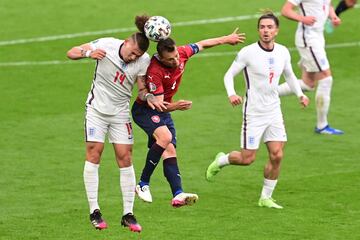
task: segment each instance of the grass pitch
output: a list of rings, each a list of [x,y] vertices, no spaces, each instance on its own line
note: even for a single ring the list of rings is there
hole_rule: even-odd
[[[360,239],[359,200],[360,164],[359,143],[360,121],[359,104],[360,58],[358,17],[359,9],[349,10],[342,15],[343,25],[327,38],[327,43],[335,47],[328,50],[334,78],[331,108],[329,118],[331,124],[346,131],[344,136],[320,136],[313,133],[315,122],[315,106],[314,93],[309,94],[313,104],[307,109],[301,111],[295,97],[286,97],[281,100],[288,135],[281,175],[274,196],[284,208],[280,211],[256,207],[261,188],[263,167],[267,158],[264,144],[260,149],[255,163],[249,167],[226,167],[216,178],[214,184],[204,181],[204,171],[218,151],[228,151],[239,148],[241,119],[241,108],[233,108],[229,105],[221,79],[241,46],[222,46],[204,51],[214,56],[201,55],[190,60],[176,99],[188,99],[193,101],[193,110],[173,113],[178,134],[178,156],[185,191],[199,193],[199,202],[193,207],[174,209],[170,206],[171,192],[159,166],[152,179],[152,191],[154,202],[150,205],[136,200],[135,213],[144,230],[139,236],[119,226],[122,208],[117,168],[111,144],[106,146],[100,170],[100,206],[110,228],[102,232],[93,230],[88,219],[88,207],[83,186],[82,175],[84,158],[83,127],[84,104],[92,79],[94,63],[86,61],[70,62],[65,57],[66,51],[73,46],[106,36],[125,38],[130,32],[118,32],[65,37],[61,35],[133,27],[133,16],[146,12],[151,15],[164,15],[173,23],[258,14],[260,8],[270,8],[278,12],[284,1],[265,0],[216,2],[210,1],[182,1],[171,3],[167,1],[104,1],[64,0],[60,2],[44,1],[2,0],[0,11],[1,32],[0,39],[0,127],[1,131],[0,146],[1,171],[0,178],[0,204],[1,208],[0,239],[213,239]],[[229,33],[237,27],[247,34],[247,45],[257,40],[256,18],[246,20],[230,21],[173,27],[173,36],[180,45]],[[143,167],[146,151],[146,135],[135,126],[135,141],[133,158],[138,178]],[[296,23],[282,18],[278,42],[293,48]],[[245,92],[242,77],[238,77],[236,88],[239,94]],[[298,53],[292,50],[293,66],[299,76],[297,65]],[[38,37],[59,36],[56,40]],[[148,53],[154,53],[154,43]]]

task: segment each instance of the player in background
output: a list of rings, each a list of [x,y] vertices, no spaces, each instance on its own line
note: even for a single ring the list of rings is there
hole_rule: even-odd
[[[147,73],[147,78],[146,85],[151,95],[150,98],[155,98],[162,102],[168,103],[166,110],[150,108],[141,98],[137,99],[132,108],[132,115],[135,123],[143,129],[148,134],[148,151],[140,180],[136,188],[136,192],[141,199],[147,202],[152,202],[152,198],[149,187],[150,183],[150,178],[161,158],[163,158],[163,170],[166,178],[170,185],[173,197],[171,203],[173,207],[178,207],[194,204],[199,197],[195,194],[183,192],[180,173],[177,162],[176,145],[176,130],[170,112],[179,110],[183,111],[191,109],[192,102],[188,100],[182,100],[174,101],[173,97],[178,91],[187,62],[191,57],[207,48],[225,44],[235,45],[244,41],[246,36],[242,33],[237,33],[237,28],[232,34],[216,38],[203,40],[196,43],[177,47],[174,40],[170,38],[158,42],[157,47],[157,54],[152,57]]]
[[[288,0],[284,5],[281,12],[284,16],[292,20],[299,22],[295,38],[295,43],[301,57],[299,64],[302,69],[302,76],[299,82],[303,90],[310,91],[314,91],[317,84],[315,100],[316,100],[317,120],[315,132],[321,134],[342,135],[344,131],[330,127],[327,119],[330,106],[331,92],[333,79],[325,49],[324,26],[326,19],[329,17],[334,25],[337,26],[342,22],[335,13],[330,0]],[[279,95],[282,96],[293,94],[287,82],[279,85]],[[300,9],[300,13],[295,11],[296,6]]]
[[[128,227],[131,231],[140,232],[141,228],[133,214],[133,209],[135,193],[134,191],[136,184],[135,175],[131,157],[133,141],[133,136],[130,118],[130,112],[129,105],[133,87],[137,82],[139,98],[146,101],[145,96],[147,92],[145,85],[145,74],[150,61],[150,57],[146,52],[149,46],[149,41],[143,32],[143,27],[149,16],[136,16],[135,23],[140,32],[134,33],[125,40],[121,40],[113,38],[101,38],[97,40],[74,47],[67,52],[67,56],[71,59],[76,60],[84,58],[90,58],[96,61],[95,73],[91,88],[86,102],[85,125],[86,157],[83,174],[85,187],[90,210],[90,220],[93,226],[97,229],[106,229],[107,225],[102,216],[98,202],[99,172],[100,161],[104,146],[106,134],[108,134],[109,142],[113,144],[116,159],[120,173],[120,187],[123,199],[123,215],[121,221],[122,225]],[[148,101],[148,104],[161,108],[163,105],[154,101]]]
[[[281,162],[283,158],[283,149],[287,138],[280,105],[280,100],[277,89],[281,74],[285,76],[286,81],[291,89],[299,99],[301,105],[305,107],[309,104],[309,100],[303,93],[292,69],[290,53],[286,47],[274,42],[279,30],[279,19],[271,12],[265,12],[258,20],[258,25],[259,41],[245,47],[241,49],[236,58],[224,76],[224,83],[231,106],[239,106],[243,101],[243,119],[241,131],[241,151],[232,151],[226,154],[222,152],[218,153],[215,159],[208,167],[206,173],[206,179],[211,182],[214,177],[224,166],[231,165],[238,165],[247,166],[251,164],[255,161],[257,151],[261,140],[266,144],[268,152],[269,159],[264,168],[264,181],[262,190],[258,205],[264,207],[281,209],[283,207],[278,205],[272,197],[278,178],[280,171]],[[246,91],[244,99],[237,94],[234,88],[234,78],[243,70],[246,87]]]
[[[357,1],[358,0],[341,0],[338,4],[335,10],[336,15],[338,16],[343,12],[354,7],[356,5]]]
[[[340,16],[341,13],[349,9],[350,9],[354,8],[357,2],[357,0],[341,0],[338,4],[336,8],[335,7],[335,12],[337,16]],[[327,19],[325,26],[325,30],[327,33],[331,33],[334,31],[334,27],[330,19]]]

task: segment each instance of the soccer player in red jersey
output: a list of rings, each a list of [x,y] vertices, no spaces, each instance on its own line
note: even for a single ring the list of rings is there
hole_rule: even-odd
[[[187,61],[193,56],[204,49],[225,44],[235,45],[244,42],[245,34],[239,33],[237,28],[232,34],[221,37],[203,40],[196,43],[177,47],[174,40],[170,38],[158,42],[157,47],[157,54],[153,56],[147,71],[147,76],[146,85],[149,92],[146,98],[155,98],[168,104],[166,109],[156,109],[149,106],[142,100],[138,98],[132,108],[132,115],[135,123],[143,129],[149,137],[148,144],[149,149],[147,155],[145,165],[139,182],[136,187],[136,191],[139,197],[146,202],[152,202],[152,198],[149,187],[151,176],[162,156],[163,159],[163,166],[164,174],[170,185],[173,196],[171,203],[173,207],[178,207],[194,204],[199,197],[195,194],[183,192],[180,173],[177,163],[176,146],[176,132],[170,112],[178,110],[184,111],[190,109],[192,105],[191,101],[185,100],[173,101],[173,97],[176,93],[180,85]]]

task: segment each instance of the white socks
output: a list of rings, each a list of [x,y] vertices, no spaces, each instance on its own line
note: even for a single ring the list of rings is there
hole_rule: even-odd
[[[133,166],[129,166],[131,167],[119,168],[120,174],[120,188],[122,193],[123,201],[123,215],[129,213],[133,213],[133,208],[135,196],[135,191],[136,183],[135,174]],[[98,198],[99,176],[98,172],[99,168],[99,164],[94,164],[88,161],[85,161],[84,171],[83,174],[85,187],[90,209],[90,213],[93,213],[93,211],[100,208],[98,204]]]
[[[327,117],[329,109],[330,104],[332,83],[333,80],[331,76],[330,76],[318,81],[318,85],[316,93],[316,99],[317,119],[317,127],[318,129],[322,129],[328,125]]]
[[[219,167],[221,168],[225,166],[230,164],[229,161],[229,154],[227,154],[225,155],[220,157],[217,162]]]
[[[286,82],[284,83],[283,83],[278,86],[278,90],[279,96],[285,96],[289,95],[294,94],[290,87],[289,86],[287,82]],[[298,81],[299,81],[300,86],[303,91],[314,91],[315,89],[316,88],[312,88],[305,84],[303,80],[299,79]]]
[[[120,173],[120,186],[122,194],[123,200],[123,215],[127,214],[128,213],[133,213],[133,208],[135,196],[135,191],[136,183],[135,174],[133,166],[128,167],[120,168],[119,167]]]
[[[98,204],[98,193],[99,179],[98,174],[99,164],[94,164],[88,161],[85,161],[85,163],[83,175],[86,192],[89,204],[90,209],[90,213],[93,213],[93,211],[100,208]]]
[[[277,183],[277,180],[272,180],[264,178],[263,189],[262,187],[261,197],[262,199],[266,199],[271,198],[273,192]]]

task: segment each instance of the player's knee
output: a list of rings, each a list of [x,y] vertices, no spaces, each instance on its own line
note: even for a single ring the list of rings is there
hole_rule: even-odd
[[[157,143],[161,146],[166,146],[171,143],[172,139],[172,134],[170,133],[166,133],[168,134],[163,134],[157,139]]]
[[[98,164],[100,161],[101,154],[97,152],[94,152],[86,154],[87,161],[92,162],[90,163]]]
[[[300,85],[302,89],[303,90],[310,91],[314,91],[316,86],[315,83],[315,81],[306,81],[306,82],[302,80],[300,80]]]
[[[132,152],[128,151],[121,154],[118,154],[116,157],[117,162],[120,167],[127,167],[132,165],[132,162],[131,153]]]
[[[271,153],[270,152],[270,156],[271,164],[274,165],[280,165],[281,161],[283,158],[283,151],[281,150],[277,150],[279,151],[275,151]]]
[[[88,148],[87,146],[86,158],[87,158],[86,160],[95,164],[98,164],[100,161],[101,156],[102,152],[102,150],[97,148],[94,146],[89,146]]]
[[[248,165],[252,164],[255,160],[255,156],[256,156],[255,154],[251,154],[249,155],[243,156],[243,159],[242,164],[244,165]]]

